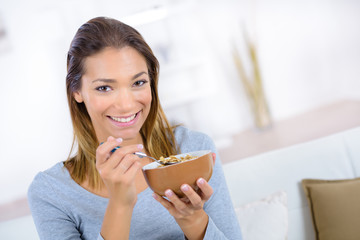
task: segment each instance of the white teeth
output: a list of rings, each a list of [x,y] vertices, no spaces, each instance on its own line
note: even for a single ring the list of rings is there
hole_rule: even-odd
[[[125,118],[119,118],[110,116],[110,118],[114,120],[115,121],[123,123],[127,123],[133,120],[136,116],[136,114],[132,115],[131,117]]]

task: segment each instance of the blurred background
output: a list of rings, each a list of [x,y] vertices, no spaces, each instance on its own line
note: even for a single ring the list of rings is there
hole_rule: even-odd
[[[66,159],[70,150],[72,139],[72,131],[65,91],[66,59],[67,51],[74,34],[83,23],[96,16],[106,16],[118,19],[138,29],[160,60],[160,75],[159,88],[161,101],[167,115],[172,123],[181,123],[190,128],[208,134],[215,141],[223,163],[309,140],[349,128],[360,125],[360,2],[355,0],[292,0],[288,1],[274,0],[130,0],[126,1],[104,0],[46,0],[0,0],[0,162],[0,210],[1,220],[28,212],[26,204],[26,191],[36,173]],[[18,213],[10,212],[9,209],[16,209]]]

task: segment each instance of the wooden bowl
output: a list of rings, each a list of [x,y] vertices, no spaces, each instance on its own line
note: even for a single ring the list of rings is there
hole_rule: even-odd
[[[155,162],[145,165],[142,169],[143,173],[148,184],[151,189],[156,193],[162,196],[165,196],[165,191],[169,189],[173,190],[179,197],[183,197],[184,195],[180,188],[182,184],[188,184],[197,191],[198,189],[196,182],[196,179],[203,178],[208,182],[212,174],[213,168],[213,159],[212,154],[210,150],[201,150],[203,151],[198,151],[180,154],[176,155],[176,157],[184,157],[187,155],[196,156],[197,158],[183,162],[180,162],[172,165],[162,166]]]

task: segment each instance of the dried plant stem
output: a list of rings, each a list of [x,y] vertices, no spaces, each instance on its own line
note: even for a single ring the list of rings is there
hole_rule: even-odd
[[[243,63],[239,54],[235,47],[233,53],[234,62],[240,76],[241,81],[245,89],[247,95],[250,101],[251,108],[253,112],[256,126],[261,129],[271,125],[271,119],[270,114],[264,92],[263,87],[257,56],[256,48],[254,44],[250,42],[245,35],[246,45],[249,52],[253,73],[253,77],[248,77],[244,68]]]

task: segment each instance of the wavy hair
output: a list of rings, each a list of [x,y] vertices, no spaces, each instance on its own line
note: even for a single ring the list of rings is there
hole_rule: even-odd
[[[107,47],[111,47],[120,49],[126,46],[132,47],[136,50],[145,58],[150,79],[152,100],[149,114],[140,131],[144,144],[145,149],[153,156],[157,158],[161,156],[170,156],[178,153],[178,149],[173,132],[173,127],[169,123],[160,104],[157,87],[159,71],[159,64],[151,49],[137,30],[117,20],[104,17],[98,17],[88,21],[79,28],[72,41],[67,56],[67,69],[66,84],[67,96],[73,128],[73,141],[69,156],[64,165],[71,169],[71,176],[76,182],[81,183],[87,179],[91,188],[98,188],[102,186],[102,181],[95,165],[96,161],[96,150],[99,144],[91,119],[87,111],[85,104],[76,102],[74,97],[74,93],[80,90],[82,85],[81,80],[84,73],[84,63],[86,58],[95,54]],[[75,155],[71,155],[77,143],[77,151]]]

